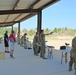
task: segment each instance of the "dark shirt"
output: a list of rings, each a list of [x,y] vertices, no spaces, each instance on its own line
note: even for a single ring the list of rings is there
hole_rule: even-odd
[[[6,32],[4,35],[4,39],[5,43],[7,40],[5,39],[8,39],[8,36]]]

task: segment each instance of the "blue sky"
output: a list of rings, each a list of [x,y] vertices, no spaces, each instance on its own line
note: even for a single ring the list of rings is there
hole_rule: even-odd
[[[56,27],[59,28],[64,28],[62,27],[66,28],[65,27],[72,29],[76,29],[76,0],[62,0],[58,2],[47,8],[42,11],[42,29],[44,29],[48,28],[52,30]],[[26,20],[23,22],[21,22],[21,30],[24,29],[32,29],[37,28],[37,16],[35,16],[31,18],[27,20]],[[14,26],[18,26],[16,25],[18,24],[14,25]]]

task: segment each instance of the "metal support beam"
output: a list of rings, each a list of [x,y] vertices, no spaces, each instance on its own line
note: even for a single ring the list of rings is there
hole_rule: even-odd
[[[38,0],[36,1],[28,8],[32,9],[33,9],[33,8],[37,3],[41,1],[42,0]]]
[[[20,0],[17,0],[13,8],[13,11],[15,9]]]
[[[17,36],[18,40],[18,44],[20,44],[20,21],[18,24],[18,38]]]
[[[20,21],[14,21],[10,22],[1,22],[0,24],[7,24],[18,23]]]
[[[59,1],[61,0],[52,0],[40,8],[43,9],[49,7],[49,6],[54,4]]]
[[[32,5],[31,5],[26,9],[33,9],[34,5],[38,3],[40,0],[35,1]],[[26,18],[29,18],[29,15],[27,15],[27,16],[21,19],[20,21],[21,21]],[[15,20],[21,16],[23,14],[21,14],[14,19]],[[31,13],[30,12],[30,14],[31,14]],[[30,17],[31,17],[31,16],[30,15]]]
[[[21,22],[30,18],[31,17],[35,16],[37,13],[33,13],[35,14],[30,14],[26,16],[25,15],[22,19],[18,20]]]
[[[17,0],[12,10],[14,10],[19,2],[21,0]],[[5,20],[5,23],[7,21],[10,15],[10,13]]]
[[[41,9],[38,13],[38,17],[37,24],[37,32],[39,32],[39,36],[42,28],[42,11]]]
[[[13,24],[12,26],[12,31],[13,29]]]
[[[37,9],[21,9],[19,10],[0,10],[0,15],[12,14],[16,14],[25,13],[29,13],[34,12],[32,13],[40,11]]]

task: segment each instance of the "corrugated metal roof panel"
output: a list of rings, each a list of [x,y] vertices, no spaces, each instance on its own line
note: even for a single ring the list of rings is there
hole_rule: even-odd
[[[28,9],[31,5],[32,4],[36,1],[38,0],[20,0],[19,3],[18,3],[16,8],[14,9]]]
[[[0,10],[11,10],[15,4],[17,0],[0,0]]]
[[[19,20],[25,16],[26,16],[30,13],[25,13],[27,14],[23,14],[16,19],[15,21],[18,21]]]
[[[4,22],[8,15],[0,15],[0,22]]]
[[[51,1],[53,0],[41,0],[41,1],[37,3],[34,7],[34,9],[40,8],[42,6]]]
[[[48,6],[48,2],[51,5],[52,3],[59,1],[59,0],[0,0],[0,28],[1,26],[8,26],[8,25],[11,25],[15,23],[17,23],[15,21],[18,21],[19,22],[19,21],[23,21],[33,16],[36,15],[37,11],[36,12],[32,12],[32,9],[40,9],[40,8],[43,8],[43,9]],[[29,11],[29,13],[26,13],[24,14],[24,13],[22,13],[21,9],[23,9],[25,11],[25,9],[31,10],[31,11]],[[16,13],[15,10],[20,10],[21,11],[21,13]],[[10,14],[13,11],[14,14]],[[7,12],[9,13],[7,14]],[[5,13],[6,10],[6,13]],[[2,10],[3,10],[3,11]],[[27,11],[27,10],[26,11]],[[2,11],[2,12],[1,11]],[[3,13],[3,14],[2,14]],[[21,20],[22,19],[22,20]]]

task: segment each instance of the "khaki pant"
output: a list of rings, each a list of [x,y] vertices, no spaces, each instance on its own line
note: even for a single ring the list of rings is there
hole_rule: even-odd
[[[45,53],[45,45],[43,43],[40,48],[40,56],[44,58],[45,56],[44,57]]]
[[[70,70],[71,69],[73,64],[74,64],[74,68],[76,71],[76,57],[70,57],[69,66]]]

